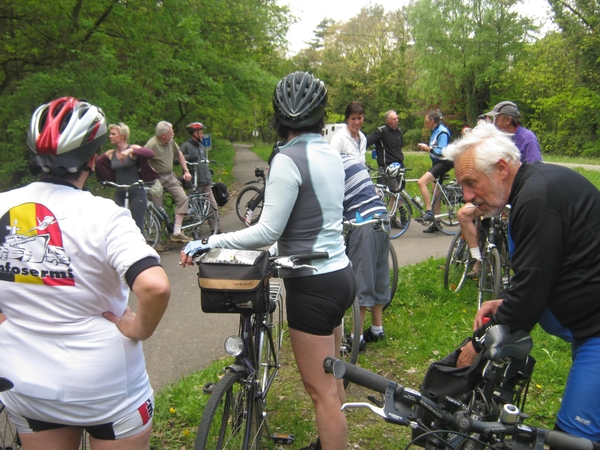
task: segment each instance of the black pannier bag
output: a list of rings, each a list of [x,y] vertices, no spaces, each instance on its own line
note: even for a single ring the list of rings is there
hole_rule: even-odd
[[[221,182],[217,182],[212,185],[212,191],[218,206],[223,206],[227,203],[229,199],[229,195],[227,187],[225,183]]]
[[[201,256],[199,262],[198,283],[201,290],[201,308],[206,313],[227,313],[248,314],[269,312],[271,308],[269,284],[269,280],[271,275],[269,267],[269,252],[262,250],[238,250],[217,248],[213,249]]]
[[[420,392],[436,403],[446,395],[462,402],[467,402],[473,390],[482,387],[484,381],[483,372],[488,361],[485,357],[485,351],[481,351],[470,366],[461,368],[456,367],[461,348],[473,339],[469,337],[463,341],[458,348],[439,361],[433,362],[428,368],[420,387]],[[496,384],[494,390],[494,400],[501,404],[513,403],[523,411],[526,393],[535,362],[534,358],[530,355],[520,360],[513,360],[504,373],[504,382]],[[424,408],[416,406],[415,411],[425,426],[431,427],[435,420],[434,416],[428,413]],[[418,429],[412,429],[412,438],[416,439],[424,432]],[[419,446],[425,447],[426,438],[421,438],[414,443]]]

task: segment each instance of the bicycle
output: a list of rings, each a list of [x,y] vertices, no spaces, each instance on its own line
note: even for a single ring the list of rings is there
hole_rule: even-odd
[[[186,162],[192,176],[192,184],[189,192],[187,196],[188,200],[188,213],[184,218],[182,225],[182,231],[189,232],[191,237],[196,240],[200,239],[201,235],[201,227],[206,223],[210,223],[214,219],[214,229],[212,229],[211,234],[218,234],[218,210],[213,208],[210,202],[208,195],[197,191],[198,187],[197,180],[197,166],[202,163],[214,162],[207,160],[203,160],[196,162]],[[173,223],[169,214],[164,207],[157,207],[152,201],[148,201],[144,219],[144,229],[143,234],[150,245],[155,249],[161,239],[163,232],[166,238],[173,233]],[[149,192],[150,188],[146,186],[146,191]]]
[[[467,403],[455,398],[444,396],[436,401],[421,392],[405,387],[377,374],[333,358],[325,358],[324,369],[338,379],[342,378],[382,394],[382,401],[369,397],[374,404],[363,402],[343,404],[342,410],[353,408],[365,408],[392,424],[410,427],[422,433],[413,438],[404,449],[408,449],[415,445],[419,445],[427,450],[440,449],[446,450],[469,449],[523,450],[528,449],[542,450],[546,444],[557,450],[585,450],[600,449],[600,444],[562,432],[533,427],[523,423],[529,417],[521,411],[525,400],[519,398],[529,381],[528,375],[533,369],[531,363],[523,363],[532,347],[531,337],[522,330],[510,335],[508,326],[498,325],[490,328],[486,334],[484,356],[487,361],[483,374],[483,386],[471,392]],[[426,426],[419,417],[418,408],[427,411],[433,419],[431,426]],[[517,405],[512,403],[516,397]]]
[[[280,367],[279,357],[283,336],[283,284],[270,281],[270,295],[271,307],[268,313],[240,314],[239,335],[229,337],[225,343],[226,352],[235,358],[234,362],[225,368],[226,373],[213,388],[201,419],[194,447],[195,450],[232,449],[247,449],[260,450],[263,431],[273,442],[290,444],[295,440],[292,434],[270,433],[266,408],[268,393]],[[276,277],[278,269],[314,268],[306,264],[312,260],[328,258],[327,252],[283,257],[269,257],[270,267]]]
[[[263,186],[259,189],[258,187],[252,185],[244,188],[238,194],[236,202],[236,212],[238,217],[242,222],[246,223],[246,215],[249,210],[253,211],[250,225],[253,225],[257,223],[262,212],[264,197],[264,191],[266,180],[265,169],[257,167],[255,169],[255,174],[256,180],[249,181],[244,185],[248,185],[262,182]]]
[[[16,450],[21,448],[20,442],[15,428],[9,418],[8,413],[4,405],[0,401],[0,449],[12,449]],[[6,378],[0,377],[0,392],[8,390],[13,387],[13,383]]]
[[[411,169],[401,168],[398,171],[400,191],[392,192],[386,184],[375,184],[383,201],[386,205],[392,226],[392,231],[389,237],[393,239],[402,236],[409,228],[414,209],[422,217],[425,213],[423,201],[417,196],[412,197],[405,189],[406,183],[419,181],[416,179],[406,179],[405,174]],[[444,181],[449,179],[449,175],[445,175],[435,180],[433,189],[434,197],[432,204],[432,208],[435,213],[433,221],[423,220],[420,216],[414,219],[424,226],[435,224],[438,230],[447,235],[453,235],[457,232],[446,228],[459,226],[457,215],[462,202],[462,187],[454,180],[444,185]],[[380,168],[374,175],[375,181],[384,175]]]
[[[358,355],[360,351],[360,306],[356,297],[353,304],[346,312],[342,322],[343,334],[343,340],[340,352],[340,358],[354,365],[358,359]],[[350,235],[354,229],[366,226],[370,226],[374,227],[373,232],[387,232],[383,225],[389,225],[389,219],[383,219],[376,214],[372,219],[357,223],[353,221],[343,221],[343,232],[346,250],[347,254],[349,249]],[[387,309],[391,303],[396,292],[398,283],[398,262],[396,253],[394,248],[390,243],[388,262],[390,270],[389,299],[384,306],[383,310]],[[343,384],[347,386],[348,382]]]
[[[481,270],[478,282],[478,309],[483,302],[499,298],[502,290],[510,284],[510,261],[508,245],[508,220],[510,212],[509,204],[504,210],[502,214],[483,220],[489,222],[487,227],[483,224],[481,219],[478,220],[478,224],[480,243],[480,248],[482,248],[482,257]]]

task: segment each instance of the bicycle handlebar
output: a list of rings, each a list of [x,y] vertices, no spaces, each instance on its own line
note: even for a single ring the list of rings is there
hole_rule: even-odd
[[[493,422],[480,421],[471,417],[463,410],[452,413],[443,409],[437,404],[417,391],[405,387],[377,374],[332,357],[326,357],[323,363],[324,371],[332,375],[337,379],[341,378],[384,395],[385,405],[380,408],[367,403],[347,403],[342,406],[342,410],[351,407],[360,407],[369,409],[389,422],[416,428],[421,426],[416,420],[415,405],[420,406],[437,419],[441,425],[453,431],[464,433],[478,433],[497,440],[503,444],[496,448],[520,450],[531,449],[543,449],[545,444],[557,450],[600,450],[600,443],[554,430],[533,427],[516,422],[521,418],[518,408],[512,405],[505,405],[506,414],[500,416],[499,421]],[[512,435],[512,439],[504,437]],[[448,430],[434,430],[440,432]]]
[[[349,228],[360,228],[365,226],[379,224],[387,225],[391,222],[386,218],[382,218],[379,214],[375,214],[371,219],[365,220],[361,222],[357,222],[353,220],[347,220],[343,221],[344,227]]]
[[[128,185],[122,185],[109,181],[103,181],[101,184],[104,186],[108,186],[117,188],[128,189],[132,187],[139,186],[143,187],[145,184],[144,180],[140,180]]]
[[[196,166],[200,164],[207,163],[205,164],[212,163],[217,163],[215,162],[217,161],[213,160],[203,159],[205,160],[200,160],[195,162],[191,162],[186,160],[186,164],[189,165]]]

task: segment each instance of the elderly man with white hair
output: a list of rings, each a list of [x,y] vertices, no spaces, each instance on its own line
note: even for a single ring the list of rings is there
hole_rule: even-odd
[[[510,325],[512,331],[521,329],[529,333],[537,322],[547,332],[571,343],[573,360],[556,423],[557,429],[600,442],[600,306],[600,191],[584,177],[573,170],[553,164],[521,162],[521,154],[509,135],[490,124],[481,124],[460,140],[446,148],[443,156],[454,161],[457,180],[462,186],[465,200],[474,204],[481,213],[489,216],[497,214],[508,204],[512,205],[509,223],[509,249],[514,276],[502,299],[485,302],[474,318],[474,343],[463,346],[458,363],[459,368],[470,364],[480,349],[486,329],[493,325],[500,324]],[[491,319],[484,324],[486,316]]]

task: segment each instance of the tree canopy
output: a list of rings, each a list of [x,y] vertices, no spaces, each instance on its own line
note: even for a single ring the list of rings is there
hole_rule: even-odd
[[[173,122],[179,143],[186,138],[184,125],[200,119],[214,136],[248,139],[256,128],[264,139],[274,139],[268,125],[272,92],[277,80],[293,70],[309,70],[328,85],[331,120],[341,121],[346,104],[359,99],[366,108],[365,133],[381,124],[385,111],[396,109],[409,144],[424,138],[423,114],[430,109],[440,109],[455,135],[463,124],[475,125],[475,118],[501,100],[515,100],[523,115],[523,124],[537,133],[545,152],[597,156],[600,152],[596,136],[599,99],[600,13],[596,0],[547,0],[552,9],[554,29],[543,37],[531,20],[520,14],[521,0],[413,0],[406,6],[390,12],[374,2],[366,5],[345,23],[325,18],[314,31],[310,46],[293,57],[286,57],[286,31],[294,19],[277,0],[52,0],[1,0],[0,25],[4,43],[0,49],[0,122],[3,132],[0,145],[0,188],[4,189],[26,181],[29,154],[24,143],[31,112],[42,103],[69,94],[102,106],[110,122],[126,122],[132,130],[132,142],[143,143],[152,135],[158,120]]]

